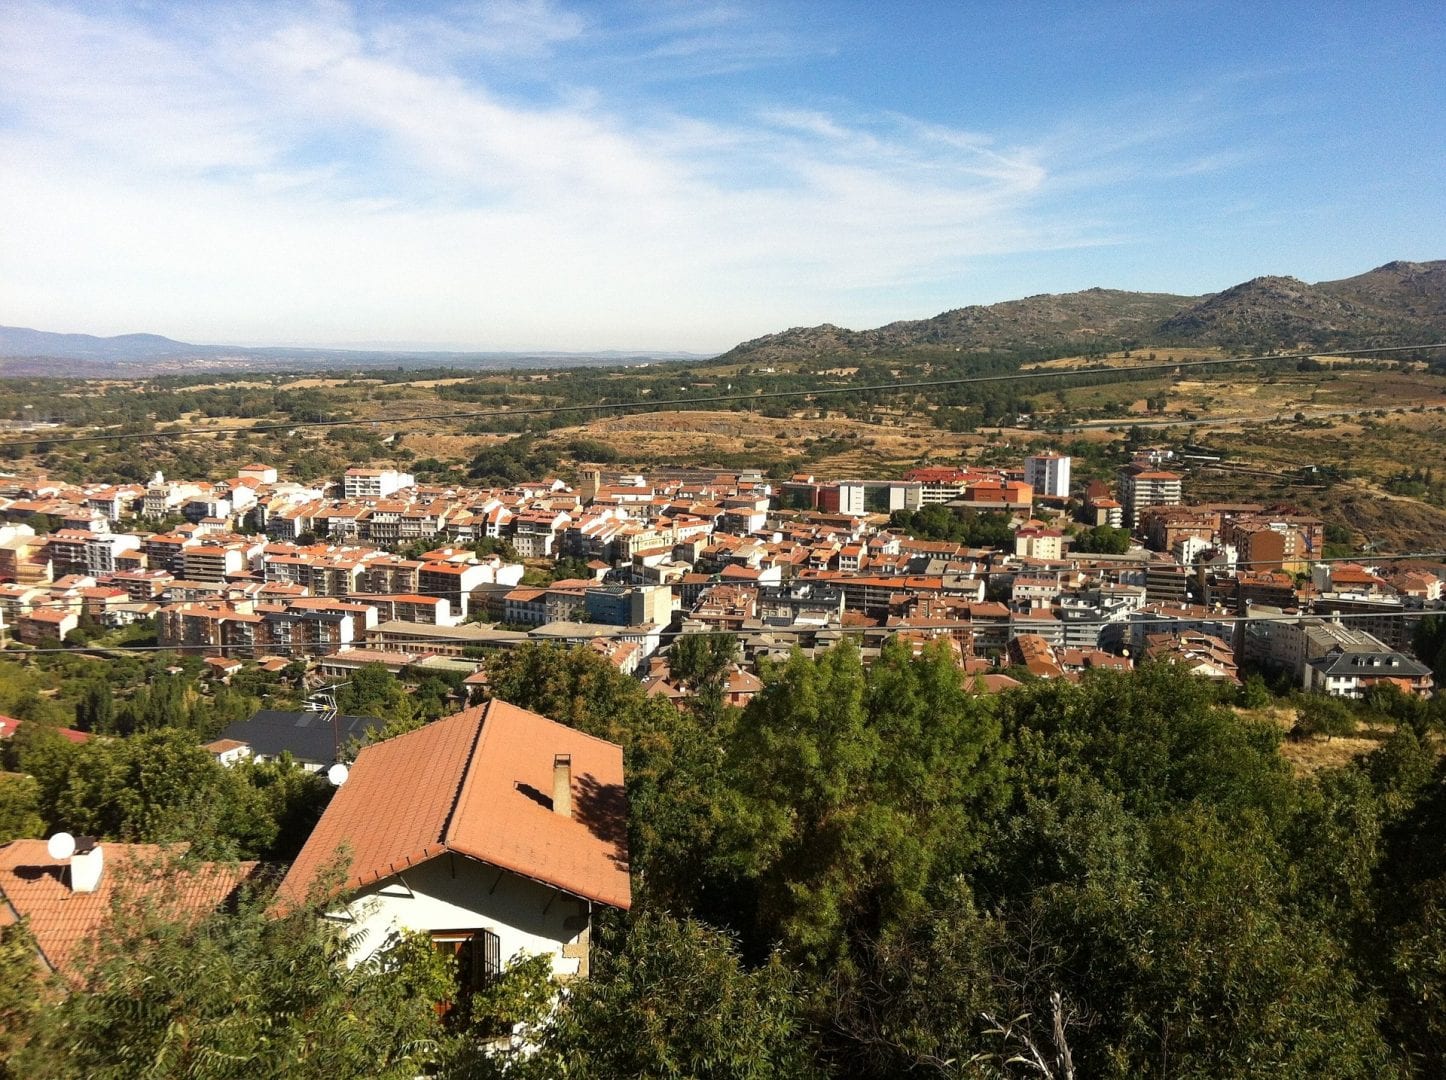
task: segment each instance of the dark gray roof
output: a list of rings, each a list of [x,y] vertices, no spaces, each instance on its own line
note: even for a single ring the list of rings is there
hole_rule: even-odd
[[[1395,678],[1418,678],[1431,674],[1430,669],[1416,660],[1397,652],[1338,651],[1334,649],[1325,656],[1312,661],[1312,666],[1316,667],[1323,675],[1340,677],[1347,676],[1381,676]]]
[[[219,737],[247,743],[255,754],[273,758],[286,751],[299,762],[309,764],[329,764],[337,760],[339,751],[352,739],[361,740],[369,729],[384,727],[384,721],[373,717],[337,715],[334,725],[325,713],[261,710],[247,720],[231,723]]]

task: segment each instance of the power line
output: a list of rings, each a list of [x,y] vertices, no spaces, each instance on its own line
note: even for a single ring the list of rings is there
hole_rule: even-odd
[[[943,379],[777,391],[742,392],[630,402],[608,402],[511,408],[482,411],[431,413],[385,418],[353,418],[262,424],[241,428],[197,428],[175,431],[82,435],[18,440],[0,445],[0,455],[21,447],[53,443],[69,444],[154,439],[167,440],[206,435],[222,435],[337,427],[411,423],[434,420],[463,421],[482,418],[545,415],[570,412],[593,413],[633,409],[642,412],[657,412],[668,406],[694,406],[736,401],[750,401],[937,388],[964,385],[1045,379],[1159,372],[1266,361],[1305,359],[1321,356],[1365,356],[1446,348],[1446,342],[1419,345],[1304,352],[1149,364],[1127,367],[1036,370]]]

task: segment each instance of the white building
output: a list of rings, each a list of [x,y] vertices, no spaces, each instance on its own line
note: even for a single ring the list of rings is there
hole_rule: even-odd
[[[1071,457],[1052,453],[1028,456],[1025,460],[1025,479],[1033,488],[1037,495],[1059,498],[1068,498],[1070,491],[1071,475]]]
[[[1118,476],[1124,523],[1133,529],[1138,524],[1141,512],[1150,506],[1179,505],[1182,501],[1182,477],[1176,473],[1145,467],[1135,464],[1121,471]]]
[[[837,513],[860,516],[867,514],[866,503],[866,487],[863,482],[855,481],[842,481],[837,484],[839,504]]]
[[[493,701],[363,749],[278,890],[280,903],[300,903],[332,860],[344,851],[346,891],[331,914],[361,933],[362,948],[350,959],[359,963],[403,931],[427,933],[437,947],[456,954],[463,998],[522,955],[549,955],[554,974],[565,979],[588,975],[591,917],[598,906],[628,909],[631,903],[622,748],[500,701]]]
[[[378,498],[385,497],[405,488],[413,486],[415,481],[413,476],[390,468],[351,467],[345,471],[343,483],[344,498]]]

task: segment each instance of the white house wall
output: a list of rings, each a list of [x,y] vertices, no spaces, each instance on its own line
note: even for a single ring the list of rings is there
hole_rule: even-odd
[[[587,950],[588,903],[524,877],[449,852],[361,891],[349,905],[351,915],[365,934],[352,962],[356,964],[387,944],[395,930],[423,931],[489,929],[498,935],[503,966],[521,954],[551,954],[554,974],[564,977],[587,973],[581,962]]]

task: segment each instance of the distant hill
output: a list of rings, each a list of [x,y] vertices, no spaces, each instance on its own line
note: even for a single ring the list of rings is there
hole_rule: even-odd
[[[958,308],[927,319],[897,322],[871,330],[854,331],[827,324],[766,335],[738,345],[721,358],[729,361],[772,362],[824,357],[868,356],[950,348],[968,350],[1074,347],[1092,344],[1199,345],[1258,348],[1339,347],[1421,343],[1446,339],[1446,260],[1425,263],[1393,262],[1355,277],[1312,285],[1291,277],[1260,277],[1215,294],[1196,297],[1091,288],[1082,292],[1040,295],[990,305]]]
[[[1248,349],[1362,347],[1446,341],[1446,262],[1391,262],[1354,277],[1310,284],[1292,277],[1262,276],[1204,297],[1093,288],[1067,294],[1044,294],[998,303],[957,308],[926,319],[893,322],[873,329],[853,330],[831,325],[797,327],[742,342],[719,359],[760,363],[907,355],[914,352],[1047,349],[1160,345],[1206,345]],[[267,348],[189,344],[149,333],[103,337],[0,326],[0,375],[135,376],[198,371],[282,371],[379,367],[552,368],[704,358],[683,352],[466,352]]]
[[[120,377],[200,371],[280,371],[397,366],[410,368],[445,367],[489,369],[610,365],[677,359],[702,359],[697,353],[604,351],[583,353],[559,352],[471,352],[362,350],[196,345],[146,333],[104,337],[0,326],[0,376]]]
[[[129,334],[112,337],[100,337],[84,334],[56,333],[16,327],[0,327],[0,358],[62,359],[110,363],[173,359],[186,359],[213,356],[225,352],[214,347],[193,345],[152,334]]]

